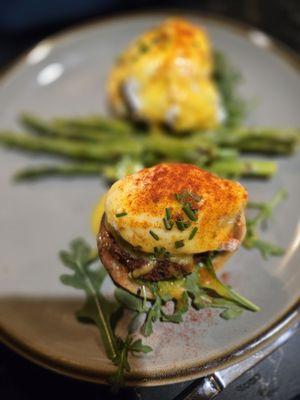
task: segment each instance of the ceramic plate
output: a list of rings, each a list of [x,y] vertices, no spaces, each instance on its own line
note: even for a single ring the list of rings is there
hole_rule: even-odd
[[[70,240],[80,235],[93,242],[89,221],[91,209],[107,187],[100,179],[50,180],[32,184],[13,184],[10,177],[17,168],[43,160],[1,150],[0,167],[1,206],[0,211],[0,335],[5,343],[32,360],[47,367],[78,378],[100,382],[115,369],[106,357],[96,328],[78,323],[73,313],[81,305],[82,297],[76,291],[62,285],[58,280],[63,268],[57,256],[59,250],[67,247]],[[235,320],[225,321],[209,310],[199,311],[190,310],[181,325],[156,323],[154,335],[144,341],[155,349],[151,354],[131,358],[132,369],[129,379],[131,384],[150,385],[175,382],[201,376],[229,365],[255,351],[292,322],[294,317],[293,310],[297,301],[300,279],[297,220],[299,215],[299,157],[279,159],[279,174],[269,182],[245,181],[253,200],[268,200],[278,188],[285,187],[289,193],[288,200],[278,208],[275,219],[264,237],[289,249],[285,256],[264,261],[256,251],[249,252],[243,249],[234,256],[221,273],[228,283],[263,308],[259,313],[244,312],[243,316]],[[70,31],[45,41],[38,45],[2,79],[0,95],[0,129],[17,127],[16,121],[19,113],[25,110],[44,117],[75,115],[85,115],[89,113],[106,112],[105,85],[109,69],[120,51],[138,34],[162,21],[169,13],[157,14],[145,14],[113,18]],[[243,96],[256,102],[248,122],[258,125],[300,126],[300,82],[298,74],[289,57],[274,50],[273,42],[262,33],[212,19],[186,15],[193,23],[205,25],[215,47],[222,50],[243,73],[244,79],[241,89]]]

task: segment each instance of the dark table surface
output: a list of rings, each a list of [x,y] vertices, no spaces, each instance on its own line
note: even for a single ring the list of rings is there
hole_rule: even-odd
[[[5,67],[16,58],[19,54],[44,37],[62,29],[87,20],[92,17],[104,15],[119,10],[123,10],[157,7],[162,2],[147,0],[134,1],[128,0],[73,0],[71,9],[69,0],[45,0],[41,1],[29,0],[25,2],[21,0],[0,0],[0,68]],[[65,397],[75,399],[104,399],[165,400],[174,399],[189,383],[150,388],[126,389],[115,398],[107,387],[78,381],[59,375],[37,366],[19,356],[0,343],[0,399],[19,400],[52,399]],[[289,341],[259,364],[239,378],[218,396],[218,400],[235,400],[272,399],[281,400],[300,399],[300,336],[298,332]],[[279,39],[296,52],[300,53],[300,2],[296,0],[245,0],[237,1],[213,0],[201,1],[185,0],[184,7],[226,16],[250,23]],[[183,1],[164,1],[164,9],[169,6],[182,7]]]
[[[130,389],[124,390],[117,396],[113,396],[107,387],[73,380],[37,366],[19,356],[4,346],[0,346],[0,398],[4,400],[49,400],[64,398],[70,399],[107,400],[173,400],[189,383],[162,386],[151,388]],[[261,400],[288,400],[300,398],[300,381],[299,377],[300,365],[300,334],[295,334],[289,341],[252,369],[243,375],[217,396],[217,400]]]

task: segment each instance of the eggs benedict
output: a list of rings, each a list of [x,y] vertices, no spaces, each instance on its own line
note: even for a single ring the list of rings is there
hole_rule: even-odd
[[[140,294],[141,282],[154,282],[181,278],[191,273],[196,265],[209,254],[211,256],[214,268],[219,268],[240,246],[245,236],[246,230],[244,211],[248,197],[246,189],[239,183],[218,177],[193,165],[187,164],[166,163],[147,168],[128,176],[114,183],[105,196],[104,211],[100,225],[97,241],[100,259],[115,283],[135,294]],[[147,297],[152,298],[149,291]]]
[[[139,121],[143,121],[151,125],[167,125],[176,133],[180,133],[190,130],[213,129],[221,123],[225,116],[218,91],[213,80],[213,58],[210,40],[203,29],[179,18],[165,20],[161,25],[146,32],[140,36],[121,54],[111,72],[108,83],[108,92],[109,102],[113,110],[119,116],[132,118]]]

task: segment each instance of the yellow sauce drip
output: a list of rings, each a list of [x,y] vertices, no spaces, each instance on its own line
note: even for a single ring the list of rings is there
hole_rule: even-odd
[[[179,280],[169,281],[162,281],[158,283],[158,292],[161,297],[168,295],[173,298],[177,300],[180,300],[185,290],[184,286],[183,288],[184,280],[182,279],[177,279]]]
[[[105,206],[106,194],[106,193],[102,196],[101,196],[98,202],[94,208],[91,214],[90,220],[91,228],[92,233],[96,236],[98,234],[101,221],[104,211]]]

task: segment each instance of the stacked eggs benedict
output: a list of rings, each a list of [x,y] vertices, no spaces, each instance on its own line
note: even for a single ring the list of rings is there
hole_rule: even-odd
[[[208,254],[212,255],[213,264],[216,269],[238,249],[246,233],[244,210],[247,202],[247,193],[244,187],[236,182],[220,178],[193,165],[192,164],[160,164],[125,177],[112,185],[105,197],[104,210],[97,239],[99,256],[115,283],[138,295],[142,282],[155,282],[180,278],[192,272],[195,266]]]
[[[167,125],[176,133],[200,129],[212,129],[219,125],[224,119],[224,111],[222,107],[219,94],[213,80],[213,59],[210,41],[204,30],[191,24],[184,20],[177,18],[167,20],[158,27],[150,30],[139,37],[121,54],[109,77],[108,88],[109,102],[116,114],[145,122],[151,125]]]

